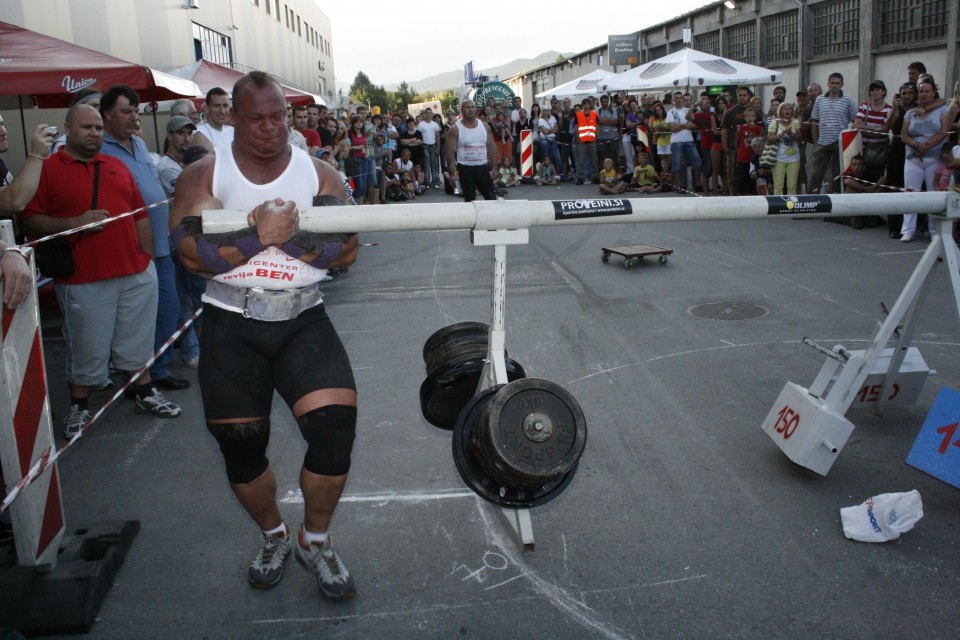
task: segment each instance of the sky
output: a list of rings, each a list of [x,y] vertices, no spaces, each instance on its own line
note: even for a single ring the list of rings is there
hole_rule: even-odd
[[[432,5],[414,4],[402,10],[397,3],[369,0],[360,7],[349,1],[317,3],[331,20],[336,86],[346,94],[358,71],[363,71],[375,85],[392,85],[405,80],[416,89],[416,80],[457,69],[473,59],[476,73],[519,58],[530,58],[550,50],[566,53],[580,52],[606,43],[609,35],[626,34],[663,22],[708,4],[714,0],[672,0],[661,2],[614,3],[609,17],[601,17],[601,13],[564,0],[554,3],[525,2],[496,5],[451,2]],[[633,18],[628,18],[626,7],[636,7]]]

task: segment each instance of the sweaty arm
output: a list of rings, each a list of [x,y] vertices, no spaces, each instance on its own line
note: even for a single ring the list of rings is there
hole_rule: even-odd
[[[328,235],[297,231],[298,215],[295,203],[266,203],[255,208],[248,216],[249,227],[236,231],[221,233],[203,233],[201,216],[203,209],[222,209],[222,203],[212,195],[212,180],[215,158],[211,156],[187,167],[178,179],[177,192],[170,218],[171,234],[182,262],[188,269],[197,273],[212,274],[224,273],[244,263],[268,246],[277,246],[303,261],[318,266],[338,266],[352,263],[356,256],[357,238],[338,243],[342,249],[333,256],[331,247],[325,258],[320,254],[334,241]],[[327,164],[314,160],[318,173],[326,169],[336,177],[325,174],[321,177],[320,196],[332,195],[342,202],[345,198],[345,191],[337,173]]]

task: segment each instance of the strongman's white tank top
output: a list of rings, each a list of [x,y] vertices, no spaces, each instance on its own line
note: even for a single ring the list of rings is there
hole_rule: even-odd
[[[306,154],[293,150],[288,166],[278,178],[270,183],[261,185],[252,183],[241,174],[232,152],[232,145],[217,147],[212,189],[213,194],[223,205],[223,209],[233,209],[248,212],[263,202],[279,197],[287,201],[293,200],[300,209],[312,206],[314,197],[319,191],[319,179],[310,157]],[[288,255],[275,247],[269,247],[253,257],[246,263],[227,272],[215,275],[214,280],[239,287],[278,290],[299,288],[321,281],[327,270],[314,267]]]
[[[481,121],[477,121],[475,128],[467,128],[458,120],[456,124],[458,129],[457,163],[469,166],[477,166],[486,165],[488,161],[486,144],[487,140],[487,132]]]

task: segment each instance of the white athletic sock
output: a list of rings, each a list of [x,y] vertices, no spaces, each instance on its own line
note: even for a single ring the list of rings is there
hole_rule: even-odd
[[[305,526],[302,529],[302,542],[309,546],[314,544],[321,546],[325,543],[327,536],[327,532],[319,533],[310,532]]]
[[[272,535],[284,539],[289,537],[289,532],[287,527],[285,523],[281,520],[281,524],[277,527],[273,529],[263,531],[264,535]]]

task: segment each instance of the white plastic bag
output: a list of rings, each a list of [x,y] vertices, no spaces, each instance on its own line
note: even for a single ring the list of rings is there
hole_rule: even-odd
[[[921,498],[917,489],[909,492],[881,494],[868,499],[860,505],[840,509],[844,534],[848,538],[865,542],[883,542],[896,539],[903,533],[910,530],[923,515]]]

